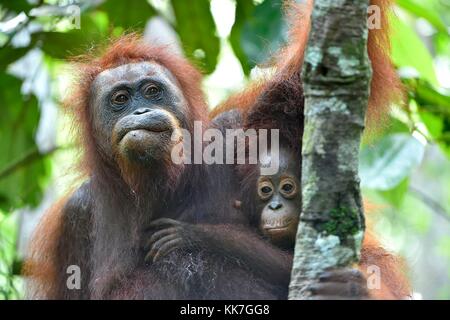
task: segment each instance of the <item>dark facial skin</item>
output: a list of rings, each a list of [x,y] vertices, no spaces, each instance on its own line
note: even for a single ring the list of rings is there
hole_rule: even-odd
[[[159,161],[170,154],[172,144],[171,137],[174,131],[186,126],[186,102],[178,87],[175,79],[169,71],[156,63],[148,62],[139,62],[120,66],[100,73],[92,84],[91,97],[92,114],[96,139],[104,154],[108,155],[113,154],[120,159],[135,164],[150,165]]]

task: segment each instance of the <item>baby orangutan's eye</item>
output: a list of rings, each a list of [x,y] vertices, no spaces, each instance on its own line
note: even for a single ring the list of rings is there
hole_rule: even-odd
[[[298,190],[296,182],[291,178],[286,178],[281,181],[279,189],[281,194],[286,198],[291,198],[295,196],[297,194]]]
[[[288,183],[287,183],[282,186],[282,190],[286,192],[286,193],[290,193],[294,188],[294,186],[292,184]]]
[[[272,196],[273,192],[273,187],[270,181],[263,181],[258,183],[258,194],[260,198],[260,199],[265,200],[269,199]]]
[[[265,186],[261,188],[261,192],[265,194],[267,194],[271,192],[272,190],[270,187],[266,186]]]

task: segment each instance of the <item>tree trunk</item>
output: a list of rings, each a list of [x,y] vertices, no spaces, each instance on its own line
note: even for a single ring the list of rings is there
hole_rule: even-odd
[[[358,261],[364,232],[364,216],[358,176],[358,156],[368,102],[371,73],[371,68],[367,52],[367,16],[368,0],[315,0],[312,17],[312,27],[302,72],[305,96],[305,121],[302,151],[302,211],[297,236],[292,274],[290,286],[289,299],[305,299],[310,295],[306,288],[323,270],[331,268],[347,267]]]

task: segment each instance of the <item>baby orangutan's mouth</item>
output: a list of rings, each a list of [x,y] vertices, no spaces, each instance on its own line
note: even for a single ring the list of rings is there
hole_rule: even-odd
[[[287,225],[285,226],[278,227],[280,226],[274,227],[264,227],[264,230],[269,233],[273,233],[284,232],[290,227]]]

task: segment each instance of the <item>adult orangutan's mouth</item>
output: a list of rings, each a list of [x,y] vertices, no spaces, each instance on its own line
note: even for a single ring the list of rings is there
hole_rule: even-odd
[[[141,126],[134,128],[133,128],[120,132],[118,141],[121,142],[124,138],[126,136],[130,134],[160,134],[171,130],[171,126],[164,124],[160,124],[162,125],[148,126]]]

